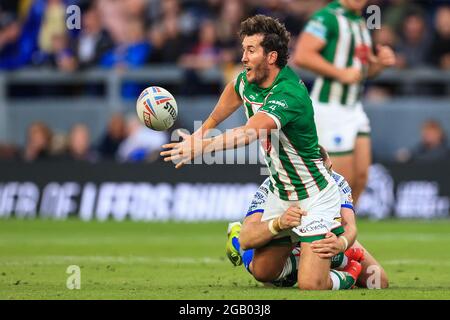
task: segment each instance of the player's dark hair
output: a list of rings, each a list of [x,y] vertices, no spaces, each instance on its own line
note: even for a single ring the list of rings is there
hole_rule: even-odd
[[[276,51],[278,53],[278,57],[276,63],[278,67],[283,68],[287,63],[289,57],[288,48],[290,37],[290,33],[286,30],[285,26],[276,19],[263,15],[256,15],[247,19],[241,23],[239,34],[241,40],[246,36],[251,36],[257,34],[263,34],[263,39],[261,44],[266,54],[272,51]]]

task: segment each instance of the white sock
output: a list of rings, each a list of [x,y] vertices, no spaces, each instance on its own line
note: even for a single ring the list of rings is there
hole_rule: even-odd
[[[331,271],[330,272],[330,277],[332,281],[333,287],[332,285],[332,290],[339,290],[340,285],[340,281],[338,275]]]
[[[337,268],[340,269],[342,269],[346,267],[348,263],[348,259],[346,255],[344,253],[343,258],[343,259],[341,263]]]

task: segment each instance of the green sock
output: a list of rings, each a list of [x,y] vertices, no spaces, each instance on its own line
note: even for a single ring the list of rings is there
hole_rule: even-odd
[[[339,268],[343,268],[347,265],[348,261],[348,259],[345,255],[344,253],[339,253],[331,258],[331,268],[334,269]]]
[[[355,280],[352,278],[348,272],[338,271],[334,270],[330,270],[330,275],[333,285],[332,290],[338,290],[349,289],[355,284]]]

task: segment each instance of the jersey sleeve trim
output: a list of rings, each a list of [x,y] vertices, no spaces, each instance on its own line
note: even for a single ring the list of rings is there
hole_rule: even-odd
[[[251,211],[247,213],[245,217],[251,216],[252,215],[256,213],[262,213],[265,211],[262,209],[258,209]]]
[[[274,115],[264,110],[261,110],[257,111],[263,113],[267,115],[273,119],[276,125],[278,130],[280,130],[282,126],[280,120],[281,119],[279,119]]]
[[[346,208],[351,209],[354,213],[355,211],[353,205],[347,204],[341,204],[341,208]]]
[[[327,29],[324,25],[319,22],[315,20],[311,20],[307,25],[305,28],[304,32],[309,33],[325,42],[327,42],[326,36],[327,34]]]

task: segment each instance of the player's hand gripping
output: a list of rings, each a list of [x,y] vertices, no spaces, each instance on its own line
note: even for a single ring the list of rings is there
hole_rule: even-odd
[[[290,229],[299,226],[301,223],[301,217],[308,214],[307,213],[307,212],[296,206],[291,206],[280,216],[280,220],[279,221],[281,230]]]
[[[193,159],[201,155],[203,148],[203,140],[195,135],[190,135],[179,131],[179,135],[184,139],[180,142],[166,144],[161,147],[168,150],[161,152],[160,155],[164,157],[165,162],[171,161],[176,164],[175,168],[177,169],[188,163]]]
[[[338,81],[339,81],[344,84],[353,84],[362,81],[362,76],[363,78],[362,72],[359,68],[353,67],[348,67],[350,68],[345,68],[341,70],[338,77]]]
[[[391,48],[387,46],[377,45],[377,50],[376,59],[378,63],[379,64],[383,67],[390,67],[396,64],[396,57],[394,52]]]
[[[323,239],[314,241],[311,243],[311,247],[312,251],[316,253],[321,258],[330,258],[334,256],[339,253],[344,251],[345,244],[343,243],[343,239],[339,239],[334,233],[328,232]]]

